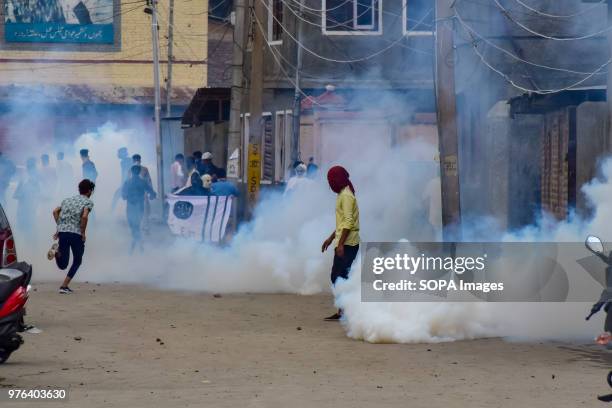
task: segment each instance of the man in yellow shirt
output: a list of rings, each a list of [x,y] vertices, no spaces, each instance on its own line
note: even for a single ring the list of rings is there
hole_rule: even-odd
[[[331,274],[331,279],[333,285],[339,277],[347,279],[352,264],[358,252],[360,239],[359,234],[359,211],[355,195],[355,190],[349,178],[349,173],[342,166],[334,166],[329,171],[327,176],[330,187],[337,195],[335,215],[336,213],[336,230],[323,242],[322,249],[323,253],[334,242],[336,242],[335,252]],[[324,319],[326,320],[339,320],[342,316],[342,311],[340,308],[337,313]]]

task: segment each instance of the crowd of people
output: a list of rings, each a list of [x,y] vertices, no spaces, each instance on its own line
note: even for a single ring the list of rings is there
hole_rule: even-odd
[[[39,158],[33,157],[27,158],[24,171],[20,175],[18,168],[12,160],[0,152],[0,203],[5,207],[7,203],[7,195],[11,181],[17,180],[17,185],[12,196],[17,202],[17,226],[26,237],[32,237],[35,218],[39,208],[52,208],[52,202],[60,196],[67,194],[74,189],[75,175],[71,164],[66,161],[64,152],[57,152],[55,158],[56,165],[51,167],[51,160],[49,154],[42,154]],[[85,168],[92,168],[95,172],[95,165],[90,161],[91,165],[83,163],[83,171],[85,175]]]
[[[87,148],[79,151],[82,164],[78,194],[71,194],[76,178],[72,166],[64,159],[64,152],[57,152],[55,167],[51,166],[49,154],[42,154],[39,161],[33,157],[27,159],[24,173],[20,178],[13,196],[17,201],[17,224],[23,234],[32,234],[37,206],[50,209],[59,197],[67,197],[51,212],[57,226],[54,243],[48,253],[49,260],[54,260],[59,268],[68,271],[59,291],[65,295],[73,292],[68,286],[81,264],[85,249],[86,229],[94,204],[91,199],[98,176],[96,165],[91,159]],[[113,213],[120,198],[126,202],[126,218],[132,238],[130,253],[138,249],[143,252],[142,234],[148,234],[150,203],[157,195],[154,189],[150,172],[142,163],[141,154],[129,155],[127,148],[123,147],[117,150],[120,167],[121,183],[113,195],[111,205]],[[331,189],[338,195],[336,206],[336,229],[322,244],[322,252],[335,243],[335,251],[331,277],[332,283],[339,277],[346,278],[359,248],[359,213],[353,187],[344,168],[337,166],[329,170],[328,179]],[[177,153],[170,167],[170,185],[172,194],[182,196],[238,196],[238,188],[226,179],[225,169],[214,165],[212,153],[195,151],[189,158]],[[319,168],[311,157],[308,164],[296,160],[290,168],[285,194],[313,183]],[[0,152],[0,199],[4,205],[10,183],[18,172],[14,163]],[[341,310],[326,320],[337,320],[343,315]],[[68,269],[70,254],[72,252],[72,264]]]
[[[231,195],[238,196],[238,190],[234,184],[226,180],[226,170],[213,164],[213,157],[212,153],[208,152],[195,151],[191,156],[186,157],[182,154],[177,154],[174,161],[170,167],[170,174],[171,189],[172,193],[177,195],[208,196],[215,195],[222,196]]]

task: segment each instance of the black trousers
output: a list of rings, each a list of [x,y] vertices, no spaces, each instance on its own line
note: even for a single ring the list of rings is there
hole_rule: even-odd
[[[73,262],[67,274],[68,277],[73,278],[81,264],[83,255],[84,254],[85,244],[80,234],[69,232],[59,232],[59,255],[56,259],[56,264],[61,270],[65,270],[68,266],[70,257],[70,251],[72,251],[73,257]]]
[[[353,262],[355,259],[359,249],[359,245],[353,246],[348,245],[344,245],[344,256],[340,257],[334,253],[334,257],[331,274],[331,281],[334,285],[336,281],[339,277],[346,279],[348,279],[349,272]]]

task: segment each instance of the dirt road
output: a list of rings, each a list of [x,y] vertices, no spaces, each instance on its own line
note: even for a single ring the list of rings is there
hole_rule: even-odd
[[[40,334],[25,334],[26,344],[0,370],[0,388],[68,387],[70,395],[67,403],[2,403],[3,407],[47,406],[96,407],[392,407],[574,407],[603,406],[595,400],[595,394],[606,392],[605,375],[612,362],[607,354],[589,345],[533,344],[510,343],[495,339],[438,344],[369,344],[348,339],[339,323],[322,322],[321,318],[332,311],[329,296],[261,295],[224,295],[171,293],[133,287],[86,284],[75,284],[76,295],[60,295],[55,292],[56,285],[38,284],[29,305],[29,319],[44,331]]]

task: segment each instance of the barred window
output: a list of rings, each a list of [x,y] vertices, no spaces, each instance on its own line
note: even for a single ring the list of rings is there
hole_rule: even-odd
[[[376,34],[380,34],[382,31],[381,9],[382,5],[382,0],[324,0],[323,26],[323,30],[325,34]]]
[[[435,30],[435,3],[430,0],[403,0],[404,29],[404,33],[410,35],[432,35]]]
[[[282,25],[283,23],[283,0],[268,0],[268,44],[278,44],[282,43],[282,39],[283,29]]]

